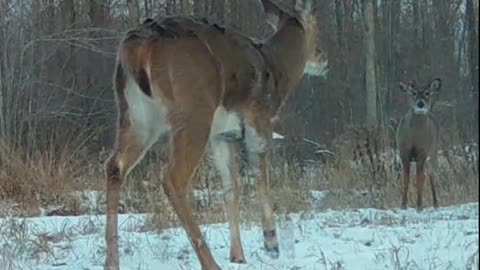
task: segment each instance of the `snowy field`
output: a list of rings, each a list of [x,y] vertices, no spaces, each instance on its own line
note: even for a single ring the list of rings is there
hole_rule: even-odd
[[[279,231],[282,255],[276,260],[269,258],[262,250],[263,243],[261,228],[256,225],[242,225],[242,239],[248,264],[243,265],[229,264],[229,240],[227,224],[210,225],[201,227],[215,258],[223,269],[370,269],[423,269],[478,269],[479,260],[478,253],[479,246],[478,239],[478,202],[464,205],[441,208],[437,210],[427,209],[418,214],[414,209],[404,210],[380,210],[366,209],[343,211],[332,211],[310,214],[301,213],[290,215],[293,226]],[[11,218],[0,219],[0,269],[30,269],[85,270],[102,269],[105,254],[104,229],[105,216],[97,215],[77,217],[44,217],[23,219]],[[119,218],[121,263],[122,269],[200,269],[197,259],[182,229],[170,229],[159,233],[145,231],[145,215],[126,215]],[[293,257],[286,257],[285,247],[290,239],[293,246]],[[284,237],[290,231],[293,237]]]

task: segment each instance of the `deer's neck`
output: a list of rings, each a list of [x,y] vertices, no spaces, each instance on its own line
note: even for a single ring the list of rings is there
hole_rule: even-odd
[[[289,95],[303,77],[304,70],[307,59],[307,48],[305,32],[299,22],[294,19],[289,19],[284,25],[280,31],[267,43],[263,45],[261,49],[273,74],[275,81],[275,86],[271,91],[272,99],[274,100],[272,108],[274,115]]]
[[[430,121],[431,117],[430,113],[428,112],[425,114],[418,114],[414,113],[413,109],[410,109],[409,113],[408,113],[410,125],[411,126],[416,128],[425,127],[427,122]]]

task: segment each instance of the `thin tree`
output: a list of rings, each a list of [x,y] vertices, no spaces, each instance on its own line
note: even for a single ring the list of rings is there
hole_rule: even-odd
[[[366,0],[364,8],[365,34],[364,38],[365,46],[365,58],[366,62],[365,73],[365,86],[367,94],[366,97],[366,119],[368,127],[374,127],[378,125],[377,106],[377,90],[376,86],[375,53],[375,41],[374,36],[375,32],[374,15],[374,0]]]
[[[479,67],[478,52],[479,48],[478,43],[479,43],[478,32],[478,19],[475,14],[476,9],[478,13],[478,5],[475,10],[475,5],[473,0],[466,0],[466,15],[468,35],[469,40],[468,42],[469,54],[469,58],[468,62],[470,79],[471,89],[471,95],[478,94],[479,88],[478,89],[479,77]],[[472,117],[474,118],[472,123],[478,123],[478,97],[473,99],[474,105],[472,109],[474,110]],[[476,135],[478,141],[478,124],[474,125],[474,131]]]

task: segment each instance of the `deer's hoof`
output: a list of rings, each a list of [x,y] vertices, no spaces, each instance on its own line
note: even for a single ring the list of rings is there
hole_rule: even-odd
[[[232,247],[230,251],[230,262],[240,264],[244,264],[246,263],[246,259],[245,259],[243,250],[241,246],[240,247],[234,248]]]
[[[271,258],[276,259],[279,257],[279,249],[278,245],[271,246],[265,245],[265,249],[267,253]]]
[[[117,266],[105,265],[104,269],[107,270],[119,270],[119,267]]]
[[[402,204],[401,207],[402,210],[406,210],[407,208],[406,204]]]
[[[204,266],[203,265],[202,270],[222,270],[216,263],[208,267]]]
[[[112,257],[107,257],[107,258],[104,265],[104,270],[118,270],[120,269],[118,260],[114,255],[112,259]]]
[[[246,259],[243,257],[231,257],[230,260],[231,263],[242,264],[246,264]]]

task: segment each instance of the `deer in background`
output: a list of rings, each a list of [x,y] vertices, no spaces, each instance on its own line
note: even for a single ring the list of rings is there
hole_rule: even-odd
[[[278,23],[276,33],[264,43],[256,45],[239,35],[211,25],[183,17],[168,17],[158,21],[148,19],[140,26],[126,34],[119,46],[114,78],[114,88],[118,112],[118,125],[115,149],[106,164],[107,184],[107,218],[106,233],[107,251],[105,269],[119,269],[118,239],[118,208],[121,186],[128,174],[142,158],[155,141],[163,134],[169,134],[170,157],[162,183],[163,188],[189,238],[203,269],[214,270],[219,269],[198,226],[193,219],[187,198],[194,172],[207,149],[211,147],[214,162],[222,181],[230,233],[230,262],[246,263],[240,239],[239,218],[239,176],[234,142],[241,141],[245,143],[250,167],[256,177],[258,202],[260,206],[265,248],[270,257],[278,257],[279,253],[273,213],[268,197],[268,150],[272,137],[272,121],[290,93],[306,73],[321,75],[326,59],[321,57],[316,48],[317,24],[313,15],[311,1],[297,5],[299,18],[292,16],[279,9],[268,0],[264,0],[266,13]]]
[[[400,89],[408,95],[409,103],[409,109],[407,113],[401,120],[397,129],[396,139],[401,161],[403,168],[402,210],[407,208],[407,196],[410,179],[410,168],[411,162],[416,162],[417,207],[418,211],[422,209],[422,196],[425,179],[425,168],[427,157],[430,157],[430,163],[427,167],[430,181],[434,208],[439,207],[434,184],[438,167],[437,157],[439,138],[439,125],[432,113],[433,96],[438,93],[441,87],[441,80],[437,78],[433,80],[425,86],[418,87],[413,83],[404,84],[400,82]]]

